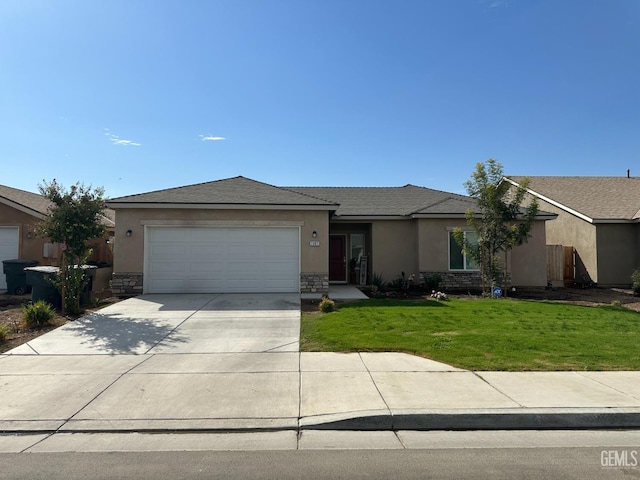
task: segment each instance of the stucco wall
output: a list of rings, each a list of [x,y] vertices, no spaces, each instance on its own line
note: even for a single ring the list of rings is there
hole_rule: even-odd
[[[554,220],[546,222],[546,242],[550,245],[557,245],[570,246],[574,247],[576,254],[576,280],[579,281],[585,268],[587,269],[591,278],[595,282],[599,282],[598,276],[596,242],[596,227],[592,224],[582,219],[544,201],[539,200],[539,206],[540,210],[552,213],[556,213],[559,216]]]
[[[465,219],[418,219],[419,267],[420,271],[449,271],[449,232],[456,228],[460,228],[463,230],[471,230]]]
[[[546,286],[548,281],[547,277],[546,258],[546,240],[545,223],[552,223],[554,220],[548,222],[540,221],[536,221],[533,226],[531,232],[531,236],[527,243],[515,248],[511,251],[510,260],[511,284],[514,286],[530,287],[531,286]]]
[[[418,263],[418,245],[417,222],[413,220],[390,220],[388,221],[376,221],[372,223],[371,233],[372,241],[371,250],[372,254],[371,263],[371,271],[382,275],[386,282],[394,280],[404,271],[406,276],[419,274]]]
[[[631,286],[631,273],[640,266],[640,246],[638,236],[640,226],[636,224],[597,224],[596,229],[596,235],[598,247],[597,266],[597,283],[602,286]]]
[[[117,209],[116,214],[116,224],[114,262],[114,274],[123,273],[142,273],[144,262],[144,225],[155,225],[246,226],[263,226],[276,225],[280,222],[301,222],[301,247],[300,252],[301,272],[328,272],[328,213],[323,211],[259,210],[163,209]],[[312,240],[320,241],[320,247],[311,247],[308,243]],[[126,237],[126,230],[132,230],[132,236]],[[317,238],[312,237],[312,231],[317,231]]]
[[[53,260],[43,257],[43,246],[46,240],[42,238],[36,237],[34,233],[35,227],[39,219],[5,204],[0,204],[0,226],[19,227],[19,258],[25,259],[36,260],[42,265],[47,265],[58,264]]]
[[[419,272],[449,272],[449,232],[458,227],[464,230],[471,230],[465,219],[420,219],[418,223],[419,243]],[[532,230],[532,235],[528,243],[512,250],[508,256],[509,270],[511,274],[511,284],[519,286],[545,286],[547,282],[546,273],[546,257],[545,222],[537,221]]]

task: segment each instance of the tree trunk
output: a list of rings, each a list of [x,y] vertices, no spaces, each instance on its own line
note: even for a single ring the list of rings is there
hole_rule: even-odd
[[[66,257],[65,252],[62,252],[61,259],[59,269],[60,280],[61,308],[61,312],[62,316],[66,316],[66,285],[67,281],[66,274],[66,263],[65,261]]]

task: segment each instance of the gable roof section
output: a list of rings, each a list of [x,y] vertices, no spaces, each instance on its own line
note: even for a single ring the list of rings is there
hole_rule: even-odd
[[[302,208],[326,210],[334,210],[338,207],[335,203],[323,199],[238,176],[232,178],[144,193],[135,195],[120,197],[108,200],[107,204],[113,208],[168,208],[172,207],[189,208],[279,208]]]
[[[412,217],[437,215],[442,216],[464,216],[467,210],[475,208],[476,202],[470,197],[412,185],[408,184],[402,187],[285,187],[294,191],[332,200],[341,205],[335,215],[339,217]]]
[[[49,208],[53,205],[50,201],[42,195],[2,185],[0,185],[0,202],[18,210],[33,216],[39,219],[42,219],[49,214]],[[113,227],[115,224],[115,211],[105,208],[100,218],[102,224],[107,227]]]
[[[597,177],[575,176],[529,176],[528,191],[535,196],[591,223],[622,223],[640,221],[640,177]],[[511,176],[504,178],[511,183],[517,185],[526,177],[522,176]]]
[[[42,195],[22,190],[2,185],[0,185],[0,202],[33,216],[42,219],[47,213],[51,203],[44,197]]]

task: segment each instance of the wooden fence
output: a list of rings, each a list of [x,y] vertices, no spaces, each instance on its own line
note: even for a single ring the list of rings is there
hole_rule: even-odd
[[[553,287],[568,286],[575,284],[574,261],[574,248],[570,246],[556,245],[547,245],[547,278]]]

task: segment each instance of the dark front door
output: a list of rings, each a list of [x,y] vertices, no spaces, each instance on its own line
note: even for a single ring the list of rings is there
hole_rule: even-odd
[[[329,240],[329,281],[343,282],[346,281],[346,235],[330,235]]]

